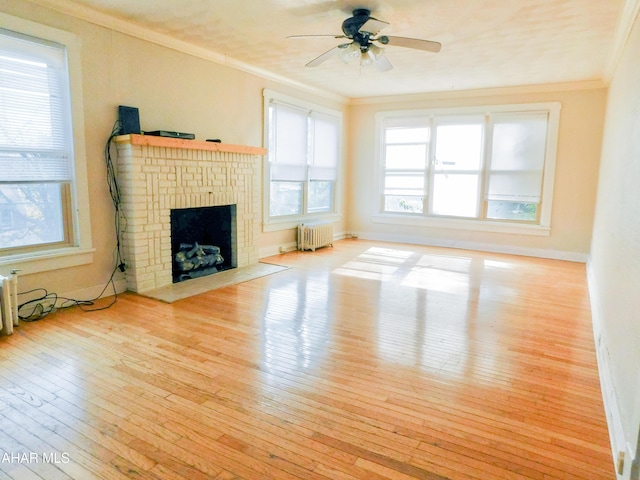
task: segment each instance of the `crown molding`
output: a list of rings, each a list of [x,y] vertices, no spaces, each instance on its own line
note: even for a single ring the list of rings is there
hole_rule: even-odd
[[[640,10],[640,0],[625,0],[624,4],[619,17],[612,46],[607,64],[605,68],[604,79],[607,84],[611,81],[625,48],[635,22],[638,17]]]
[[[87,22],[152,43],[203,59],[210,61],[272,81],[305,91],[324,98],[345,104],[348,100],[347,98],[336,94],[329,93],[324,90],[317,88],[308,85],[240,61],[228,56],[157,32],[129,21],[121,19],[74,2],[70,0],[31,0],[32,3]]]
[[[588,90],[601,89],[606,88],[607,84],[602,80],[526,85],[502,87],[478,89],[466,90],[457,90],[439,91],[411,94],[387,96],[355,98],[350,99],[348,105],[352,106],[374,104],[423,101],[428,100],[458,99],[510,95],[519,95],[537,93],[547,93]]]

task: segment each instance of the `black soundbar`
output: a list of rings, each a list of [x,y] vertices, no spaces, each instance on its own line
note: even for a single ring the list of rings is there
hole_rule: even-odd
[[[144,134],[147,135],[157,136],[164,137],[172,138],[189,139],[195,139],[195,135],[191,133],[186,133],[169,131],[161,130],[154,131],[145,131]]]

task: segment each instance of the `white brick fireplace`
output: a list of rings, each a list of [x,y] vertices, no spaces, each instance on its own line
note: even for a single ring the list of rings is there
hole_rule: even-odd
[[[237,267],[258,263],[257,237],[261,215],[260,202],[261,156],[267,153],[263,148],[137,135],[124,135],[116,138],[118,153],[118,181],[121,192],[122,210],[126,218],[126,226],[122,239],[126,268],[127,289],[141,293],[172,284],[172,263],[170,213],[172,209],[232,205],[236,204],[236,245]]]

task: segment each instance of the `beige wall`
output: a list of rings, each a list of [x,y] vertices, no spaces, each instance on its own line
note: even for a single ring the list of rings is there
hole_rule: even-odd
[[[139,107],[142,130],[162,129],[194,133],[198,139],[220,138],[226,143],[263,146],[263,89],[268,88],[329,107],[345,110],[340,104],[302,92],[250,74],[64,15],[22,0],[0,1],[1,12],[72,33],[79,37],[82,47],[82,74],[87,162],[93,245],[96,249],[93,264],[61,270],[20,276],[20,290],[43,287],[57,293],[88,293],[102,287],[108,279],[113,268],[115,239],[113,213],[107,185],[103,149],[117,117],[118,104]],[[258,246],[270,245],[294,238],[293,231],[262,234]]]
[[[362,237],[409,241],[417,243],[450,245],[580,260],[585,260],[589,250],[600,153],[606,94],[606,89],[581,90],[538,93],[526,93],[529,89],[521,88],[490,95],[448,94],[440,97],[428,94],[423,97],[397,98],[387,102],[351,106],[350,153],[353,161],[350,166],[351,178],[349,193],[349,227]],[[515,235],[429,227],[398,226],[372,222],[372,214],[375,210],[375,179],[376,159],[375,116],[377,112],[386,111],[534,102],[560,102],[561,106],[552,220],[550,236]]]
[[[599,339],[599,363],[609,409],[622,428],[624,437],[617,442],[617,449],[623,451],[628,447],[627,458],[637,454],[640,429],[640,50],[640,20],[636,19],[635,25],[610,86],[606,119],[590,264],[590,284],[596,334]]]

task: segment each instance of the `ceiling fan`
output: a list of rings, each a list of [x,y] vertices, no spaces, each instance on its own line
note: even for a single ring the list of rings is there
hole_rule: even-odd
[[[398,46],[437,53],[441,48],[440,42],[405,37],[378,35],[381,30],[390,24],[371,17],[368,9],[361,8],[353,10],[353,15],[342,22],[343,35],[294,35],[286,38],[301,38],[308,37],[329,36],[340,39],[344,38],[352,40],[336,46],[317,57],[304,66],[309,67],[316,67],[335,55],[339,56],[346,63],[358,59],[361,66],[373,65],[378,71],[387,71],[394,68],[384,54],[384,50],[374,42],[384,45]]]

